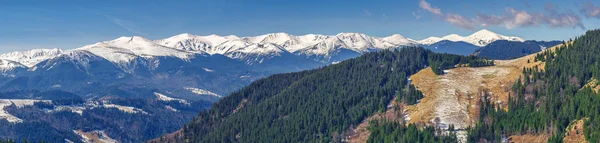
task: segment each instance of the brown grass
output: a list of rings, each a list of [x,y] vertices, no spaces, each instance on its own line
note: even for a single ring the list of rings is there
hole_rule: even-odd
[[[571,123],[571,125],[567,127],[567,131],[565,134],[565,138],[562,140],[566,143],[587,143],[583,130],[584,126],[584,120],[578,120]]]
[[[509,137],[509,142],[512,143],[544,143],[548,142],[549,136],[544,134],[540,135],[524,134],[526,135],[514,135]]]
[[[174,143],[179,141],[183,135],[183,128],[172,133],[162,136],[158,138],[153,139],[148,141],[145,142],[147,143]]]
[[[76,132],[85,136],[88,138],[87,142],[92,143],[105,143],[96,132],[84,132],[81,130],[77,130]]]
[[[455,94],[458,100],[461,104],[465,105],[471,124],[478,120],[480,95],[480,91],[488,91],[492,93],[491,100],[500,105],[507,103],[510,89],[514,83],[522,74],[522,67],[532,68],[537,65],[539,69],[544,69],[545,63],[539,61],[534,63],[536,53],[513,60],[502,60],[496,61],[496,66],[490,67],[473,68],[469,67],[460,67],[451,70],[457,74],[446,77],[435,75],[430,68],[426,68],[411,76],[412,83],[425,95],[421,102],[415,105],[407,106],[397,103],[395,97],[392,105],[400,108],[390,108],[384,113],[375,114],[364,121],[354,129],[354,134],[347,137],[345,141],[353,143],[359,143],[366,142],[370,134],[368,130],[369,121],[376,119],[384,119],[396,121],[404,120],[399,115],[409,114],[411,120],[408,122],[420,125],[432,125],[431,121],[435,118],[435,106],[440,103],[440,95],[448,93],[439,90],[442,86],[459,87],[467,86],[469,90],[458,90]],[[549,136],[545,135],[523,135],[519,136],[511,136],[515,142],[547,142]],[[441,85],[439,80],[443,78],[452,79],[459,82],[449,85]],[[480,71],[493,71],[480,75]],[[557,46],[546,49],[549,50],[554,50]],[[407,113],[402,112],[403,108],[407,110]],[[506,111],[507,106],[503,106]]]
[[[593,78],[585,85],[584,84],[584,88],[583,86],[582,89],[585,88],[589,87],[593,89],[596,93],[600,90],[600,85],[598,84],[598,80],[597,80]]]
[[[430,68],[426,68],[411,76],[412,83],[424,94],[424,98],[422,98],[418,104],[409,106],[407,108],[409,115],[411,119],[408,123],[415,123],[428,124],[430,120],[434,118],[433,114],[435,105],[436,95],[438,94],[436,89],[440,88],[439,82],[435,82],[439,79],[433,72]]]
[[[405,107],[405,105],[397,102],[396,97],[394,97],[389,107],[386,111],[385,113],[377,113],[374,115],[368,118],[356,127],[351,134],[347,136],[344,142],[355,143],[363,143],[367,141],[370,135],[370,131],[368,130],[369,124],[370,121],[375,120],[380,120],[382,119],[390,121],[395,121],[399,122],[403,120],[404,120],[403,115],[406,113],[403,113],[403,107]]]

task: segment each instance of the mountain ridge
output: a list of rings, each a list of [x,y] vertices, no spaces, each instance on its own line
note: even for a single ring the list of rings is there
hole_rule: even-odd
[[[308,34],[298,36],[282,32],[248,37],[239,37],[234,35],[224,36],[214,35],[200,36],[187,33],[178,34],[164,39],[152,40],[137,36],[125,37],[120,37],[113,40],[104,41],[74,49],[65,50],[61,49],[37,49],[0,54],[0,59],[14,61],[26,66],[31,69],[35,68],[35,65],[43,61],[58,57],[64,54],[69,54],[73,51],[85,50],[104,58],[118,65],[124,65],[129,64],[137,58],[168,57],[176,57],[186,61],[198,55],[213,55],[218,54],[226,56],[230,58],[244,61],[248,64],[260,64],[261,58],[248,61],[247,59],[256,55],[261,55],[276,56],[282,53],[291,53],[295,55],[303,55],[307,57],[316,56],[322,60],[318,62],[330,63],[335,62],[327,60],[344,50],[349,50],[361,54],[375,50],[404,47],[409,46],[429,46],[445,40],[456,42],[465,42],[474,45],[478,47],[482,47],[494,41],[500,40],[504,40],[524,42],[523,38],[506,36],[502,35],[484,29],[465,37],[455,34],[451,34],[442,38],[432,37],[417,41],[403,36],[399,34],[395,34],[385,37],[375,37],[360,33],[353,33],[347,32],[334,35]],[[269,49],[262,48],[266,45]],[[250,57],[243,56],[248,54]]]

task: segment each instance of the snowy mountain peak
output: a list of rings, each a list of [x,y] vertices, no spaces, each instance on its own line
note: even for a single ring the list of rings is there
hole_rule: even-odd
[[[393,35],[380,39],[386,42],[388,42],[395,45],[415,45],[417,42],[411,39],[409,39],[399,34],[393,34]]]
[[[388,39],[405,39],[405,37],[399,34],[395,34],[391,35],[387,37],[384,38]]]
[[[486,29],[482,29],[482,30],[476,32],[471,35],[471,36],[476,35],[500,35],[496,33]]]
[[[291,35],[287,33],[271,33],[261,37],[263,38],[258,40],[261,41],[257,43],[272,43],[280,45],[286,44],[284,43],[288,42],[295,42],[291,44],[294,44],[299,42],[296,36]]]
[[[435,37],[429,37],[425,39],[423,39],[418,41],[418,43],[425,45],[430,45],[438,42],[444,40],[443,38]]]
[[[12,61],[18,62],[28,67],[32,67],[41,62],[45,60],[51,59],[56,57],[59,56],[65,52],[61,49],[56,48],[54,49],[36,49],[24,51],[20,51],[7,53],[3,54],[0,55],[0,59],[6,59]]]
[[[419,41],[417,42],[423,45],[429,45],[445,40],[456,42],[464,42],[472,44],[481,47],[498,40],[519,41],[520,42],[526,41],[524,39],[517,37],[512,37],[501,35],[486,29],[482,29],[482,30],[476,32],[466,37],[456,34],[451,34],[440,38],[436,37],[430,37]]]
[[[457,34],[452,34],[442,37],[442,39],[456,42],[459,41],[465,41],[465,37],[461,36]]]
[[[378,43],[375,43],[373,38],[361,33],[341,33],[336,35],[336,37],[340,40],[347,46],[346,48],[359,52],[364,52],[368,50],[370,48],[388,48],[386,47],[378,47],[374,45]]]
[[[498,34],[494,32],[490,31],[486,29],[484,29],[474,33],[467,37],[469,39],[473,41],[468,42],[478,46],[484,46],[495,41],[500,40],[517,41],[521,42],[525,41],[524,39],[517,37],[511,37]]]
[[[152,41],[140,36],[136,36],[128,37],[123,36],[113,40],[109,41],[108,42],[115,43],[137,43],[135,44],[144,43],[153,43]],[[104,42],[104,43],[108,43],[106,42]]]
[[[356,37],[366,38],[370,37],[366,35],[361,33],[345,32],[341,33],[340,33],[335,36],[340,37]]]
[[[456,34],[452,34],[442,37],[431,37],[418,41],[407,38],[399,34],[395,34],[385,37],[373,37],[360,33],[345,32],[334,35],[328,35],[310,34],[297,36],[282,32],[276,33],[272,33],[251,37],[238,37],[234,35],[224,36],[214,35],[200,36],[187,33],[179,34],[168,38],[157,40],[150,40],[140,36],[120,37],[113,40],[101,42],[72,50],[64,51],[60,49],[40,49],[0,54],[0,58],[9,61],[13,61],[27,67],[32,68],[43,61],[56,58],[66,54],[73,54],[73,51],[85,51],[89,53],[105,59],[123,67],[133,62],[139,58],[143,58],[148,59],[156,57],[167,56],[188,60],[198,54],[205,55],[209,55],[220,54],[235,59],[248,61],[248,58],[254,58],[256,62],[264,58],[256,56],[265,56],[281,55],[282,52],[288,52],[296,55],[323,56],[327,56],[334,55],[344,49],[362,53],[375,50],[394,48],[405,46],[418,45],[431,45],[441,41],[446,40],[457,42],[464,42],[481,47],[498,40],[519,41],[526,41],[521,38],[501,35],[486,29],[483,29],[465,37]],[[12,63],[10,62],[3,62],[6,64]]]
[[[155,42],[142,37],[136,36],[131,37],[121,37],[114,40],[96,43],[97,44],[88,45],[74,50],[80,50],[87,51],[110,61],[117,64],[121,67],[127,70],[127,66],[137,58],[145,58],[158,57],[162,56],[165,57],[169,56],[171,57],[175,57],[186,60],[193,57],[193,53],[188,52],[165,46],[155,43]]]
[[[0,59],[0,72],[6,72],[11,71],[18,68],[28,68],[24,65],[23,65],[20,63],[13,61],[8,60]]]
[[[195,35],[193,35],[189,33],[181,33],[183,34],[179,34],[169,38],[167,39],[176,39],[181,40],[188,39],[192,39],[198,37]]]
[[[236,39],[240,39],[240,37],[233,35],[228,35],[230,36],[225,36],[226,39],[235,40]],[[210,37],[211,36],[215,36],[213,35],[215,34],[208,36]]]

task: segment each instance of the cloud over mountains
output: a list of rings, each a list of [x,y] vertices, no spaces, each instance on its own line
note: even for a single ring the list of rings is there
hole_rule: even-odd
[[[425,0],[420,0],[419,5],[420,8],[438,16],[444,16],[444,20],[449,23],[458,27],[471,30],[478,29],[482,27],[487,27],[494,26],[503,27],[507,29],[511,29],[519,27],[530,27],[545,26],[553,28],[566,27],[586,29],[584,25],[583,25],[581,16],[569,10],[558,11],[556,6],[549,3],[546,6],[543,12],[533,12],[507,7],[505,10],[504,14],[477,14],[473,16],[469,16],[452,13],[442,13],[441,9],[429,3]],[[595,6],[590,2],[589,2],[583,6],[580,11],[587,17],[593,17],[600,18],[600,8]]]

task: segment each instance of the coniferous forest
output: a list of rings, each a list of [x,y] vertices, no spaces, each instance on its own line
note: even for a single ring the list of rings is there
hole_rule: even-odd
[[[503,135],[516,135],[528,133],[533,134],[547,134],[552,135],[548,142],[562,142],[568,125],[577,120],[584,120],[584,134],[588,142],[599,142],[600,134],[600,95],[589,86],[584,86],[589,83],[598,85],[597,81],[600,77],[600,30],[592,30],[563,46],[553,50],[549,50],[536,55],[535,61],[546,61],[544,70],[537,67],[523,69],[523,77],[516,82],[512,89],[512,93],[507,112],[503,110],[495,110],[494,105],[488,103],[487,108],[482,108],[480,124],[472,129],[469,136],[469,142],[488,141],[500,141]]]
[[[478,63],[478,67],[494,63],[479,58],[436,53],[420,48],[412,47],[395,50],[374,52],[330,66],[308,71],[274,75],[257,81],[214,104],[210,110],[201,112],[196,119],[184,127],[184,136],[182,140],[189,142],[339,142],[345,134],[348,128],[359,124],[368,117],[377,112],[385,111],[389,103],[394,96],[413,104],[422,97],[412,86],[407,87],[409,92],[397,92],[406,88],[408,81],[407,77],[430,65],[441,65],[440,70],[453,67],[448,65]],[[432,129],[418,130],[413,126],[408,128],[399,128],[391,132],[401,134],[419,134],[419,138],[405,138],[395,141],[447,141],[453,138],[435,137]],[[382,121],[381,127],[396,127],[397,123],[386,123]],[[381,140],[377,135],[370,139],[377,142]],[[386,129],[381,133],[388,133]]]

